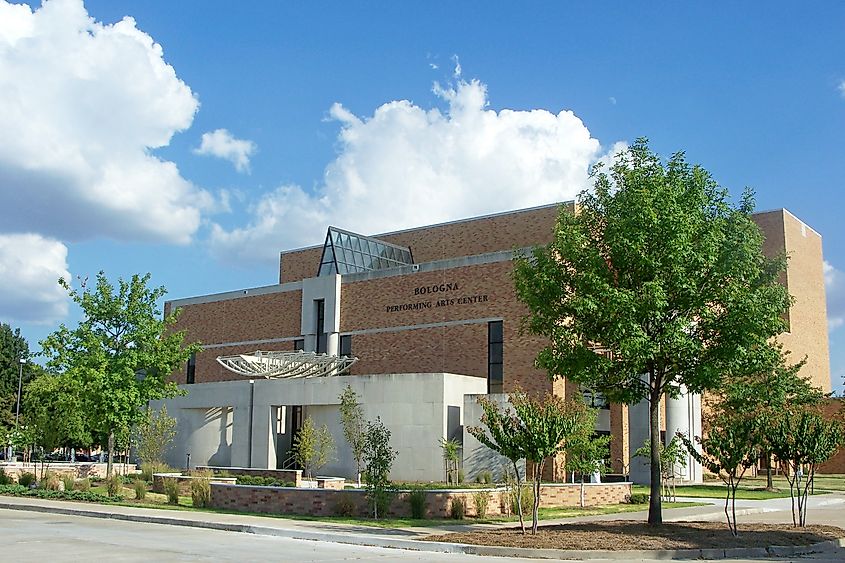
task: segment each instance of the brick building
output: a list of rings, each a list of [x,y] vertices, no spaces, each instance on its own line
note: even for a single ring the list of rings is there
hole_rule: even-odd
[[[468,381],[465,393],[506,393],[518,386],[531,392],[580,393],[577,388],[563,381],[552,382],[532,364],[544,341],[518,331],[526,309],[516,298],[511,277],[513,251],[550,242],[561,204],[556,204],[365,237],[330,227],[323,244],[280,253],[279,284],[167,302],[166,309],[181,308],[178,327],[187,331],[189,341],[200,341],[204,348],[174,380],[188,386],[244,380],[243,376],[228,370],[217,358],[266,351],[303,351],[357,357],[348,375],[455,374]],[[830,389],[826,318],[820,235],[784,209],[756,214],[754,218],[764,233],[766,254],[787,253],[791,259],[782,280],[796,300],[788,316],[789,330],[781,339],[796,359],[808,356],[804,373],[825,390]],[[613,434],[611,458],[618,472],[627,461],[633,438],[628,442],[629,412],[622,404],[603,407],[597,430]],[[442,399],[442,411],[431,416],[444,418],[440,437],[459,437],[473,398],[455,397]],[[277,430],[295,428],[303,416],[301,405],[274,405]],[[282,462],[291,439],[279,440],[274,459],[238,458],[255,466]],[[232,406],[221,404],[200,407],[230,408],[221,426],[230,433],[221,440],[232,440],[232,426],[237,426]],[[184,433],[197,432],[202,425],[196,421],[184,427]],[[336,413],[327,411],[321,416],[336,427]],[[251,413],[242,424],[255,426],[256,416]],[[182,399],[182,409],[199,408]],[[313,404],[305,408],[315,415],[319,412]],[[426,421],[412,418],[410,422],[423,426]],[[343,471],[342,460],[334,470]],[[562,205],[572,211],[572,202]]]

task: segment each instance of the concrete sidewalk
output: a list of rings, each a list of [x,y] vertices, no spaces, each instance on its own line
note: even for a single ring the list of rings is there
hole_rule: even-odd
[[[500,548],[420,541],[425,536],[480,528],[509,527],[515,524],[472,524],[390,529],[340,523],[245,515],[92,504],[21,497],[0,497],[0,509],[29,511],[198,528],[346,544],[437,552],[546,558],[565,555],[562,551],[555,554],[545,553],[553,550],[522,550],[514,548]],[[774,522],[791,523],[790,499],[737,502],[737,512],[740,522]],[[821,523],[845,527],[845,493],[813,496],[808,509],[808,523]],[[697,501],[714,503],[703,506],[664,510],[664,522],[723,520],[723,499],[689,499]],[[637,557],[650,555],[654,558],[684,558],[758,557],[767,555],[765,550],[758,549],[745,552],[717,554],[711,550],[689,550],[658,552],[637,552]],[[646,520],[648,507],[644,505],[642,512],[611,514],[541,521],[543,525],[609,520]],[[595,557],[614,559],[632,557],[632,552],[603,552]],[[580,557],[573,557],[574,552],[566,552],[567,559],[594,558],[587,552],[579,552]],[[830,549],[836,549],[838,545],[831,544]]]

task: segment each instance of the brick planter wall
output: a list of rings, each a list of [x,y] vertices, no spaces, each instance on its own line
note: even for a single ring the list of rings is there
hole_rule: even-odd
[[[320,516],[337,516],[336,508],[339,502],[346,502],[351,505],[355,516],[368,516],[369,510],[364,490],[313,489],[235,485],[212,483],[211,507],[229,510],[275,514],[296,514]],[[448,518],[452,500],[459,497],[464,500],[467,516],[476,516],[474,494],[483,489],[465,489],[461,490],[426,490],[427,518]],[[585,484],[585,505],[615,504],[623,502],[630,496],[631,483]],[[549,484],[542,487],[542,507],[579,506],[580,484]],[[507,509],[507,491],[503,488],[486,489],[490,494],[487,515],[502,515]],[[410,517],[410,505],[407,492],[401,492],[393,496],[388,512],[389,517]]]

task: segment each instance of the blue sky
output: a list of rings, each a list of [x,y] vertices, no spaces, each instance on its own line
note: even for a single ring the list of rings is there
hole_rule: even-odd
[[[845,372],[845,256],[841,198],[845,110],[845,5],[830,2],[727,6],[635,3],[618,6],[560,3],[316,3],[180,1],[97,1],[61,0],[18,6],[0,0],[0,145],[0,295],[0,320],[19,326],[33,343],[76,315],[50,281],[60,275],[91,276],[101,269],[113,277],[149,271],[175,298],[277,282],[277,251],[321,241],[327,223],[360,231],[375,232],[573,198],[585,185],[587,167],[621,144],[645,135],[662,155],[683,149],[737,195],[745,185],[756,189],[759,209],[786,207],[823,235],[828,280],[832,379],[840,390]]]

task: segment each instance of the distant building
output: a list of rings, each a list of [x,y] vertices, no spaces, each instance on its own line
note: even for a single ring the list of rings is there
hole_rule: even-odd
[[[476,395],[507,393],[518,386],[530,392],[547,391],[569,396],[583,392],[567,381],[551,381],[532,364],[544,341],[518,331],[526,309],[516,297],[511,276],[513,251],[549,243],[561,203],[366,237],[329,226],[324,244],[280,253],[279,284],[167,302],[166,309],[181,308],[178,328],[187,330],[188,341],[201,341],[203,349],[174,380],[189,390],[188,396],[169,401],[168,411],[179,418],[179,437],[172,456],[176,465],[190,451],[192,464],[273,467],[287,464],[292,440],[306,415],[329,425],[339,447],[337,460],[323,469],[323,473],[351,475],[355,471],[339,425],[337,410],[339,392],[350,382],[360,394],[368,417],[380,416],[393,432],[394,445],[400,452],[393,478],[423,480],[443,478],[439,439],[454,438],[464,441],[464,463],[468,479],[491,462],[463,427],[477,423]],[[803,373],[825,390],[831,390],[820,235],[784,209],[754,215],[766,237],[764,250],[769,256],[785,252],[791,257],[783,281],[796,300],[787,317],[789,331],[780,338],[796,360],[808,356]],[[605,403],[602,397],[586,394],[587,400],[602,408],[596,431],[612,434],[610,462],[615,473],[628,468],[631,452],[642,444],[644,422],[636,407]],[[700,401],[694,396],[667,403],[665,424],[673,431],[697,432],[700,428]],[[692,466],[686,477],[697,481],[701,473]],[[254,354],[258,352],[305,352],[298,355]],[[551,467],[555,477],[563,477],[560,468]],[[343,358],[358,358],[350,367]],[[631,474],[638,476],[636,461]]]

